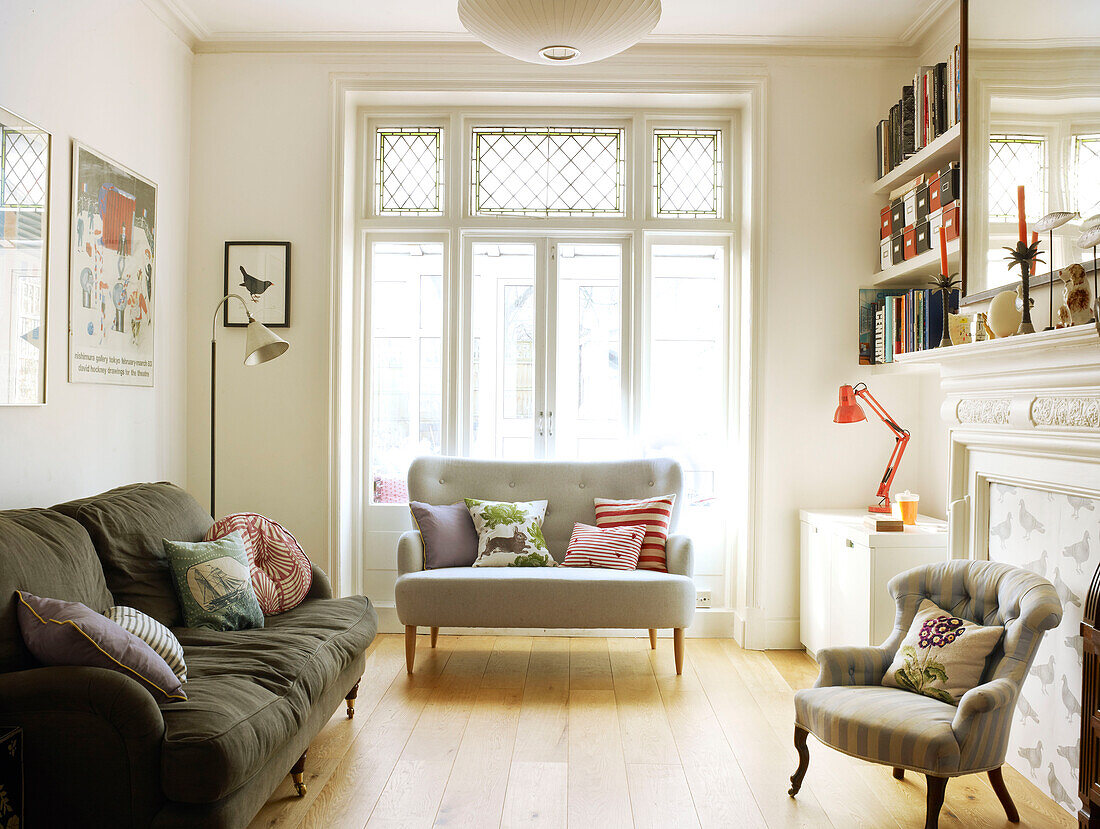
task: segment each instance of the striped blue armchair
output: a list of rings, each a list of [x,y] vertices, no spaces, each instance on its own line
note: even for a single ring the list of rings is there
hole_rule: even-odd
[[[957,560],[919,567],[896,576],[888,586],[898,606],[892,635],[879,647],[843,647],[822,649],[819,653],[820,675],[814,687],[796,693],[794,742],[801,762],[791,780],[790,796],[798,793],[809,765],[808,734],[836,750],[867,761],[892,766],[896,779],[902,779],[906,769],[927,775],[927,829],[936,829],[948,778],[986,771],[1010,821],[1018,822],[1018,814],[1004,784],[1000,768],[1004,761],[1012,716],[1021,687],[1044,632],[1059,625],[1063,610],[1052,583],[1028,570],[986,561]],[[897,688],[880,684],[920,605],[927,598],[954,615],[984,625],[1005,625],[1004,637],[989,658],[981,683],[963,695],[957,706]]]

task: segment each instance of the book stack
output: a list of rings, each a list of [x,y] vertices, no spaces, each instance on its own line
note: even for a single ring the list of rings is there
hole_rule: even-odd
[[[960,111],[960,97],[959,48],[956,44],[948,60],[931,66],[919,66],[911,84],[903,87],[901,99],[890,110],[889,118],[880,121],[877,130],[877,177],[881,178],[904,161],[927,146],[959,121]]]
[[[861,365],[892,363],[896,355],[934,348],[939,345],[943,332],[942,301],[937,290],[931,289],[890,290],[859,289],[859,318],[860,322],[859,361]],[[957,290],[952,292],[950,299],[950,313],[958,313],[959,294]]]

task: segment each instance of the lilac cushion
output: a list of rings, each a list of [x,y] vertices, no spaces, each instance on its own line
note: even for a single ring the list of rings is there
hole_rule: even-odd
[[[425,551],[425,569],[472,566],[478,555],[478,535],[469,511],[464,502],[441,506],[411,501],[410,508],[424,543]]]
[[[38,597],[23,591],[16,591],[18,617],[23,639],[28,649],[37,660],[47,666],[81,666],[106,668],[131,677],[149,689],[158,702],[187,699],[179,679],[165,661],[145,642],[116,623],[81,603]]]

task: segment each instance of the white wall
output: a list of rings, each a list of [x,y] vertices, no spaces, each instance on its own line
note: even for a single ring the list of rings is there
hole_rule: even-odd
[[[184,410],[187,337],[186,304],[190,97],[192,53],[140,0],[6,0],[0,6],[0,104],[53,134],[47,337],[47,403],[46,407],[0,407],[0,508],[50,504],[134,481],[166,479],[184,483],[186,466]],[[68,264],[71,142],[74,138],[124,163],[158,185],[158,240],[155,295],[155,383],[153,389],[67,383]]]

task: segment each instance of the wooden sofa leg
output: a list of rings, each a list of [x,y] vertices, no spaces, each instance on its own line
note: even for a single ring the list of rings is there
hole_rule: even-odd
[[[355,703],[360,682],[358,680],[356,683],[346,696],[346,706],[347,718],[350,719],[354,717],[355,711]]]
[[[308,748],[296,762],[292,768],[291,773],[293,782],[298,796],[302,797],[306,795],[307,789],[304,779],[304,770]]]
[[[657,646],[657,629],[648,629],[649,636],[651,648],[652,650],[656,650]]]
[[[938,829],[938,818],[944,799],[948,778],[930,775],[926,775],[927,785],[926,808],[926,818],[925,829]]]
[[[1000,767],[988,771],[988,776],[992,786],[1005,811],[1008,821],[1014,823],[1018,823],[1020,819],[1017,809],[1012,800],[1003,780],[1002,769]]]
[[[787,793],[793,798],[799,792],[808,768],[809,760],[809,753],[807,745],[808,730],[796,725],[794,729],[794,745],[799,757],[799,764],[795,773],[790,777],[791,785]]]
[[[430,627],[430,644],[431,648],[435,649],[436,648],[439,629],[438,627]]]
[[[674,654],[676,673],[678,675],[682,675],[684,651],[684,629],[680,628],[675,628],[673,632],[674,634]]]
[[[415,657],[416,644],[417,627],[413,625],[405,625],[405,650],[407,673],[412,675]]]
[[[893,770],[893,778],[897,780],[904,780],[904,769],[895,767]]]

